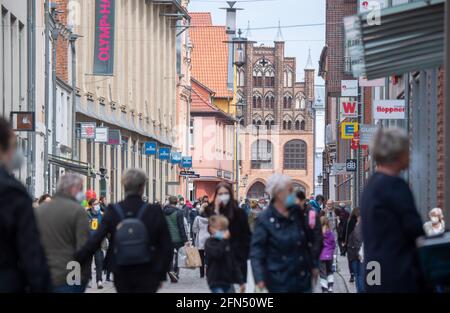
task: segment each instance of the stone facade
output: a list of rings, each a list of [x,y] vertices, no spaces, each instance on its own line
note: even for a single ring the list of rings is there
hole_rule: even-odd
[[[295,58],[285,56],[285,42],[276,40],[273,47],[259,46],[249,43],[246,50],[246,65],[242,68],[237,70],[237,98],[244,100],[245,105],[240,123],[239,137],[240,179],[239,197],[259,198],[264,196],[263,187],[266,183],[268,178],[275,173],[281,173],[291,176],[295,182],[297,187],[305,190],[307,194],[313,192],[313,154],[314,150],[313,121],[311,106],[314,100],[314,81],[315,71],[309,59],[305,72],[305,82],[298,82],[296,75],[297,62]],[[290,151],[289,158],[284,154],[286,150]]]

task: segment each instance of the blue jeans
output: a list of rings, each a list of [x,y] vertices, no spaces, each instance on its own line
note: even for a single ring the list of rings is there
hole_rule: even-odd
[[[211,286],[210,289],[212,293],[235,293],[235,291],[233,285],[225,285],[223,286]]]
[[[86,286],[84,285],[76,285],[72,286],[64,285],[60,285],[62,286],[55,287],[53,288],[53,292],[56,293],[84,293]]]
[[[355,283],[357,293],[361,293],[365,292],[365,272],[363,263],[362,263],[358,260],[354,260],[352,261],[351,262],[351,267],[355,277]]]

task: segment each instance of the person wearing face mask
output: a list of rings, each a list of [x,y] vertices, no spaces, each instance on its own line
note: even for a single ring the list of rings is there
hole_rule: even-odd
[[[246,277],[247,275],[247,262],[249,254],[249,250],[251,237],[251,233],[248,221],[247,214],[239,207],[237,202],[235,199],[233,190],[230,184],[221,181],[216,187],[213,200],[207,209],[207,213],[209,216],[216,215],[223,215],[229,220],[230,242],[230,246],[234,256],[236,259],[236,263],[240,268],[242,274]]]
[[[429,236],[434,236],[439,235],[445,232],[445,224],[444,217],[440,208],[435,208],[431,210],[430,209],[429,216],[430,220],[425,223],[424,226],[424,230],[426,235]]]
[[[91,236],[94,236],[96,232],[97,232],[102,221],[102,215],[100,203],[95,198],[88,200],[88,206],[87,211],[90,229]],[[102,248],[98,249],[94,255],[94,260],[96,276],[96,283],[98,289],[103,289],[103,281],[102,276],[104,260],[103,248],[105,248],[105,239],[102,244]]]
[[[85,265],[82,269],[82,277],[79,283],[72,286],[67,285],[66,277],[71,270],[67,269],[68,263],[74,260],[73,256],[77,250],[81,248],[87,241],[89,236],[89,227],[85,210],[81,204],[85,197],[83,190],[83,181],[82,177],[76,174],[66,174],[58,181],[56,193],[51,201],[44,203],[35,209],[40,235],[46,254],[50,269],[53,286],[53,291],[59,293],[82,293],[84,290],[90,278],[90,267]]]
[[[205,244],[206,240],[211,236],[208,231],[209,217],[205,211],[207,204],[201,204],[197,202],[196,207],[199,212],[199,215],[195,217],[192,227],[192,231],[194,239],[194,246],[199,250],[200,258],[201,256],[202,265],[200,268],[200,276],[202,279],[205,275]]]
[[[45,292],[51,291],[51,284],[50,275],[43,248],[41,244],[34,214],[32,200],[23,185],[13,176],[12,172],[21,167],[21,154],[16,148],[16,137],[8,122],[0,116],[0,293]]]
[[[296,195],[293,189],[292,181],[287,175],[275,174],[268,179],[266,191],[271,197],[269,207],[261,213],[257,219],[252,239],[250,256],[253,274],[257,287],[262,290],[266,289],[272,293],[304,293],[312,291],[312,282],[318,278],[318,257],[314,255],[312,251],[317,251],[316,245],[320,250],[321,241],[311,240],[311,234],[300,208],[296,203]]]

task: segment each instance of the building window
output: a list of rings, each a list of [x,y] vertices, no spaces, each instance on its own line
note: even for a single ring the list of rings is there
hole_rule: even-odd
[[[300,130],[300,121],[297,120],[295,123],[295,130]]]
[[[266,95],[265,100],[265,108],[268,109],[274,109],[275,105],[275,98],[273,94],[268,94],[270,95]]]
[[[275,74],[273,70],[271,69],[266,72],[265,81],[265,86],[268,87],[274,87],[275,85]]]
[[[124,172],[128,167],[128,138],[126,137],[122,137],[121,148],[121,171]]]
[[[306,130],[306,122],[304,121],[303,120],[300,124],[300,130]]]
[[[284,168],[289,170],[306,170],[307,166],[307,147],[306,143],[302,140],[292,140],[285,144],[284,149]]]
[[[265,186],[264,184],[260,182],[256,182],[256,183],[252,185],[247,194],[247,199],[255,200],[259,200],[265,197]]]
[[[263,75],[261,71],[259,70],[254,70],[253,75],[253,79],[254,87],[263,87]]]
[[[292,97],[288,95],[284,97],[283,102],[283,108],[286,109],[292,109]]]
[[[269,169],[273,168],[273,161],[272,152],[273,150],[271,141],[265,140],[258,140],[252,144],[251,151],[251,169]]]
[[[293,75],[291,70],[290,69],[286,69],[284,73],[284,87],[292,87],[293,85]]]
[[[252,104],[254,109],[261,109],[262,107],[262,99],[261,95],[258,94],[253,96]]]
[[[193,147],[195,143],[194,142],[195,137],[194,136],[194,124],[195,126],[194,120],[192,117],[190,120],[189,137],[190,146]]]
[[[138,154],[138,167],[139,169],[143,169],[143,163],[144,149],[144,145],[143,143],[139,143]]]

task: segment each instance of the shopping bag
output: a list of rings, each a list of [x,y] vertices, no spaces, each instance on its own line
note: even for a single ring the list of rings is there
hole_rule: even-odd
[[[185,247],[184,246],[178,249],[177,258],[177,263],[179,268],[187,268],[187,255]]]
[[[186,267],[189,268],[198,268],[202,266],[202,263],[201,258],[199,252],[197,248],[192,246],[186,246],[184,247],[186,254]]]

